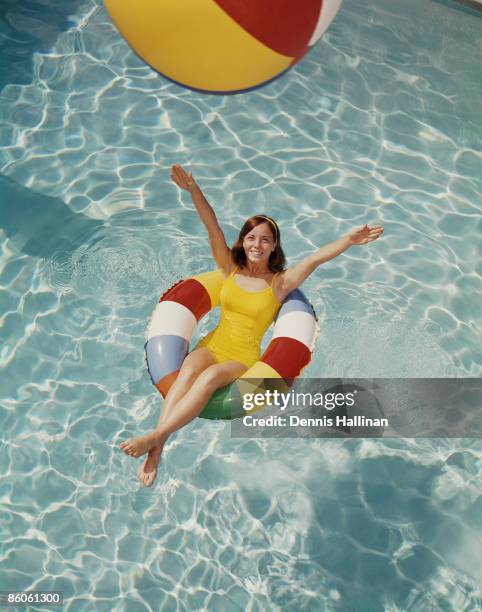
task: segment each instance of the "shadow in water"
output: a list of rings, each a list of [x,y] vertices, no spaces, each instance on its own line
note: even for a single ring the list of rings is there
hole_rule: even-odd
[[[73,213],[62,199],[42,194],[20,185],[8,177],[0,174],[0,230],[4,231],[8,238],[24,253],[31,256],[48,259],[55,253],[60,251],[70,253],[76,249],[86,235],[93,235],[95,231],[104,225],[103,221],[93,219],[81,213]]]
[[[8,84],[25,84],[31,82],[34,63],[35,53],[45,53],[50,51],[61,33],[72,27],[71,15],[75,15],[83,4],[83,0],[58,0],[54,3],[47,0],[1,0],[0,5],[0,58],[0,89]]]

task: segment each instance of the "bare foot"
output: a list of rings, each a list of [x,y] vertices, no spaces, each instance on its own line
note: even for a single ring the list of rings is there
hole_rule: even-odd
[[[161,442],[159,432],[154,431],[143,436],[131,438],[120,444],[120,448],[127,454],[137,458],[141,456],[157,445]]]
[[[144,485],[148,487],[152,486],[157,474],[157,469],[163,448],[163,444],[162,446],[157,446],[151,449],[148,453],[148,455],[142,467],[138,471],[138,475],[140,480]]]

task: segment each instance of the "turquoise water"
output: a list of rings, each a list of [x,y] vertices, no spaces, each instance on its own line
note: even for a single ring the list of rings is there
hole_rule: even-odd
[[[481,607],[482,481],[478,439],[394,440],[235,440],[225,423],[194,421],[169,440],[155,487],[141,489],[136,476],[137,462],[118,451],[120,441],[155,426],[161,402],[145,371],[143,351],[145,325],[159,295],[177,279],[213,268],[202,229],[189,201],[169,180],[169,166],[177,161],[193,171],[232,242],[244,218],[261,210],[278,219],[290,263],[360,224],[384,224],[385,236],[373,245],[356,248],[319,268],[303,286],[319,314],[321,328],[313,361],[304,374],[316,377],[480,377],[482,365],[480,335],[480,215],[481,187],[480,38],[482,17],[447,2],[399,3],[372,0],[369,5],[346,0],[324,40],[292,72],[264,89],[234,97],[201,95],[179,88],[147,68],[122,40],[99,2],[90,1],[54,9],[39,0],[19,7],[5,3],[0,28],[4,65],[0,103],[0,416],[2,447],[0,458],[0,588],[63,590],[68,610],[311,610],[374,611],[477,610]],[[214,317],[202,323],[201,333],[213,325]]]

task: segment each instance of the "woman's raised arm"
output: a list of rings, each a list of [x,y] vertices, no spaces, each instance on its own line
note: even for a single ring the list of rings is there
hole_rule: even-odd
[[[194,179],[191,172],[189,174],[178,164],[174,164],[171,169],[171,178],[180,188],[189,191],[194,205],[200,218],[207,230],[213,256],[218,266],[222,269],[225,274],[229,274],[232,266],[232,261],[230,249],[227,245],[224,234],[218,222],[214,211],[206,199],[204,195]]]
[[[302,284],[305,279],[320,265],[332,259],[345,251],[352,246],[366,244],[379,238],[384,231],[382,226],[376,226],[370,227],[366,225],[355,230],[333,242],[323,246],[319,250],[305,258],[300,262],[280,275],[280,279],[277,288],[277,292],[280,302],[292,291]]]

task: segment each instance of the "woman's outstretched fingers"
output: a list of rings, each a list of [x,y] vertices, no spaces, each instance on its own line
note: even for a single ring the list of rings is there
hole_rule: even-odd
[[[367,223],[364,226],[357,228],[350,233],[349,236],[351,244],[355,244],[362,245],[377,239],[383,232],[384,228],[381,226],[377,226],[369,227]]]
[[[382,226],[377,226],[375,227],[370,229],[370,233],[369,234],[370,240],[374,240],[380,237],[381,234],[383,233],[384,229]]]
[[[191,173],[188,174],[179,164],[174,164],[171,169],[171,177],[174,182],[182,189],[190,191],[195,187],[195,181]]]

